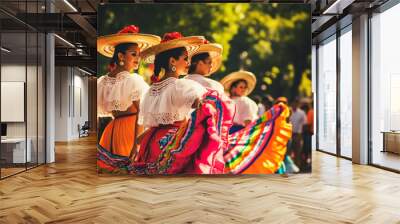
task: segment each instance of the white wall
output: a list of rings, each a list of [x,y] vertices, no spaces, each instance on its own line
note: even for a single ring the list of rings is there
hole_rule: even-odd
[[[55,70],[55,141],[68,141],[68,119],[69,115],[68,108],[69,107],[68,102],[69,98],[68,94],[69,90],[68,91],[70,81],[68,80],[70,79],[68,71],[69,71],[67,67],[56,67]]]
[[[56,67],[56,78],[55,109],[55,120],[56,126],[55,141],[67,141],[79,138],[78,128],[78,124],[83,125],[85,121],[88,121],[88,78],[81,72],[78,69],[70,67]]]
[[[352,162],[360,164],[368,164],[368,37],[368,15],[364,14],[353,19],[352,26],[352,144]]]
[[[74,101],[73,103],[74,107],[72,110],[72,115],[71,125],[72,129],[71,131],[71,135],[75,137],[78,137],[79,133],[78,132],[78,127],[77,129],[78,124],[83,125],[85,121],[88,121],[88,105],[89,107],[88,98],[88,77],[81,76],[84,74],[79,71],[80,70],[75,70],[74,80],[73,87],[74,85],[73,97]]]
[[[46,86],[46,131],[46,163],[50,163],[55,162],[55,101],[55,43],[55,39],[54,34],[48,33],[46,36],[46,80],[45,78]],[[46,6],[51,13],[53,10],[53,8],[49,1],[46,1]]]

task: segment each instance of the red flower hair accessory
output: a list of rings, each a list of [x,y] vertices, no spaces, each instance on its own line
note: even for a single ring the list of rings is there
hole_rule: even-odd
[[[118,32],[118,34],[131,33],[139,33],[139,27],[138,27],[134,25],[129,25],[127,26],[126,26]]]
[[[109,72],[113,72],[117,67],[116,63],[114,62],[112,63],[110,63],[107,67],[107,69]]]
[[[153,75],[151,77],[151,83],[155,83],[159,82],[159,78],[160,77]]]
[[[179,32],[172,32],[168,33],[165,33],[162,40],[161,39],[161,43],[167,42],[171,40],[182,38],[185,37]]]

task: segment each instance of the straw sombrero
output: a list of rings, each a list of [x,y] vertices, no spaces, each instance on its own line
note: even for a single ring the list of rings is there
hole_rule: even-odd
[[[148,63],[153,63],[154,61],[155,55],[156,55],[162,52],[176,48],[184,47],[188,50],[189,57],[195,52],[204,41],[206,39],[202,36],[190,36],[186,37],[182,36],[183,35],[178,32],[174,32],[170,33],[166,33],[160,43],[149,48],[141,53],[141,56],[144,61]]]
[[[229,92],[231,86],[233,82],[234,82],[241,79],[245,80],[247,83],[247,90],[245,94],[245,96],[249,95],[254,89],[256,84],[256,77],[253,73],[246,71],[241,70],[236,72],[231,73],[223,78],[220,82],[223,85],[226,92]]]
[[[275,104],[282,103],[286,104],[287,106],[288,102],[288,99],[286,97],[280,96],[282,97],[278,97],[275,101]]]
[[[161,39],[159,36],[139,33],[139,27],[132,25],[125,27],[116,34],[101,36],[97,38],[97,51],[101,54],[109,58],[113,57],[115,47],[119,44],[124,43],[136,43],[139,47],[141,51],[142,51],[152,46],[160,43]]]
[[[192,57],[198,54],[203,53],[209,53],[210,56],[212,61],[212,67],[210,73],[209,73],[205,76],[209,76],[217,71],[220,67],[222,63],[222,53],[223,49],[222,45],[214,43],[208,43],[208,41],[206,41],[205,44],[200,45],[200,47],[193,53]]]

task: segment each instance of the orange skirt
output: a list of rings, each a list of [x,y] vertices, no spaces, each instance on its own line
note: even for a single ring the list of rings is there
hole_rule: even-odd
[[[100,139],[99,144],[105,149],[116,155],[125,156],[129,157],[134,147],[135,134],[135,130],[137,115],[133,114],[134,115],[128,115],[116,118],[109,123],[106,127]]]

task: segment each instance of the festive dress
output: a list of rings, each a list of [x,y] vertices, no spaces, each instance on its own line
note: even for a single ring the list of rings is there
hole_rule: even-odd
[[[240,97],[236,97],[232,98],[232,99],[236,106],[236,111],[233,122],[235,124],[231,127],[230,131],[230,135],[244,128],[245,126],[245,121],[249,120],[251,122],[257,119],[258,117],[258,107],[256,103],[253,100],[246,96],[242,96]]]
[[[192,107],[196,100],[201,101],[207,95],[213,94],[218,98],[218,93],[213,90],[208,90],[198,83],[192,80],[186,79],[179,79],[171,77],[159,82],[153,84],[146,95],[145,95],[141,104],[141,111],[140,115],[144,126],[149,128],[142,138],[138,157],[136,163],[138,168],[142,164],[149,168],[149,163],[158,168],[156,170],[144,169],[143,173],[155,173],[172,174],[181,173],[204,174],[219,174],[224,173],[224,165],[223,152],[227,142],[227,133],[225,129],[225,144],[219,139],[211,140],[211,135],[215,130],[207,130],[208,127],[213,127],[210,113],[211,112],[199,110],[199,113],[194,112]],[[231,122],[232,115],[228,113],[219,119]],[[174,147],[167,148],[171,141],[175,141]],[[135,170],[140,173],[140,169]],[[232,125],[230,123],[224,125]],[[207,122],[212,123],[208,125]]]
[[[146,174],[240,174],[269,174],[277,171],[284,158],[287,143],[291,136],[291,125],[286,122],[289,112],[287,106],[283,104],[275,105],[258,119],[248,125],[243,129],[229,136],[229,128],[233,125],[234,105],[231,101],[225,99],[215,90],[205,89],[197,83],[190,80],[170,78],[152,85],[150,89],[141,102],[141,113],[143,123],[149,128],[142,137],[138,156],[134,162],[122,157],[112,155],[106,150],[99,151],[98,156],[104,163],[119,167],[119,169],[128,173],[141,175]],[[199,98],[201,103],[193,112],[191,108],[194,101]],[[183,109],[187,114],[179,114],[180,110],[175,108]],[[159,116],[162,112],[165,116]]]
[[[113,155],[115,155],[129,158],[132,154],[136,144],[135,142],[137,131],[138,107],[131,103],[134,101],[139,101],[143,95],[149,88],[148,84],[144,81],[142,77],[137,74],[131,74],[126,71],[118,73],[114,78],[107,75],[103,76],[98,79],[97,88],[98,116],[111,116],[113,110],[131,112],[122,116],[116,117],[106,126],[102,135],[99,141],[98,148],[109,152]],[[98,166],[99,170],[104,169],[113,169],[116,167],[109,167],[109,164],[105,164],[100,160],[98,160]]]

